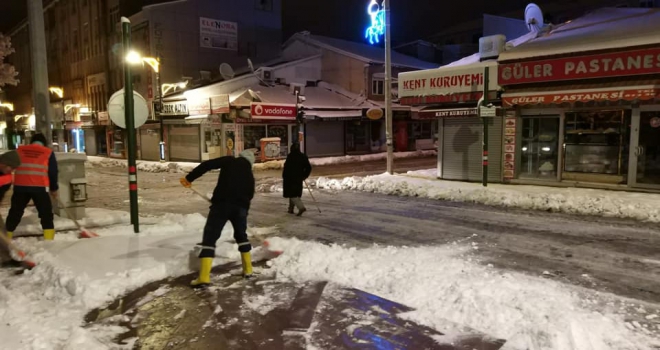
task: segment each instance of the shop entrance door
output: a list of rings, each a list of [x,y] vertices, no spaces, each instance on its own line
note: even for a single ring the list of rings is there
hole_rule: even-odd
[[[654,111],[640,111],[638,115],[633,114],[633,130],[631,144],[630,161],[631,174],[629,184],[636,187],[660,189],[660,106]]]

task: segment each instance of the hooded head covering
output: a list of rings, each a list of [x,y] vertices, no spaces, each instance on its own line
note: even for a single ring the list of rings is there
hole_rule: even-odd
[[[244,150],[238,156],[246,159],[251,163],[249,164],[254,165],[255,159],[254,153],[252,151],[248,150]]]
[[[46,146],[47,142],[46,138],[43,134],[39,133],[36,134],[31,137],[31,143],[39,143],[43,146]]]
[[[0,155],[0,163],[13,168],[17,168],[21,164],[20,157],[16,151],[10,151]]]
[[[290,153],[295,153],[300,152],[300,147],[299,143],[295,142],[291,144]]]

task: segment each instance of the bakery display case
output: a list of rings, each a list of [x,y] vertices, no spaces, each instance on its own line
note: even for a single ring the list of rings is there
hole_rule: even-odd
[[[625,135],[627,134],[627,127],[625,111],[620,110],[616,111],[594,111],[566,113],[564,143],[564,172],[612,175],[622,175],[623,171],[622,167]]]

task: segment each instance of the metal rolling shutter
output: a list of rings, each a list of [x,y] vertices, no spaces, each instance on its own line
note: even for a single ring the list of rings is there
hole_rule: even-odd
[[[333,156],[340,156],[344,155],[344,121],[324,121],[322,122],[309,122],[305,125],[307,142],[306,143],[306,152],[308,156],[322,157]]]
[[[466,118],[444,118],[443,137],[442,178],[451,180],[482,181],[482,123],[480,119],[473,117]],[[489,182],[501,182],[502,164],[502,117],[492,118],[489,127]]]
[[[140,129],[140,143],[141,159],[143,160],[156,161],[160,160],[160,133],[156,130],[152,130]]]
[[[175,161],[191,161],[196,162],[200,161],[201,156],[200,151],[200,137],[199,132],[200,128],[199,125],[170,125],[169,134],[169,140],[170,160]]]

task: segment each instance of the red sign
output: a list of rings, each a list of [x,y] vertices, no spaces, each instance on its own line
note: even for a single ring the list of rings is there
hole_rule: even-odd
[[[417,119],[432,119],[448,117],[474,117],[478,116],[477,109],[475,108],[467,108],[465,109],[451,109],[437,110],[419,111]]]
[[[528,83],[600,78],[660,73],[660,48],[648,49],[584,56],[547,60],[542,60],[510,64],[499,64],[499,85],[510,85]]]
[[[295,105],[281,104],[272,104],[254,103],[254,101],[251,105],[251,112],[252,118],[257,119],[268,119],[291,120],[295,120],[297,112],[297,109]]]
[[[405,97],[401,97],[399,102],[404,105],[410,105],[429,104],[438,103],[461,102],[477,101],[483,96],[483,92],[475,92],[471,93],[463,93],[447,95],[431,95],[427,96]]]
[[[557,92],[553,93],[517,96],[508,96],[504,95],[502,98],[503,104],[507,106],[541,104],[556,104],[580,102],[601,101],[616,101],[623,100],[627,101],[640,100],[648,100],[660,97],[660,89],[626,89],[602,91],[572,92]]]

